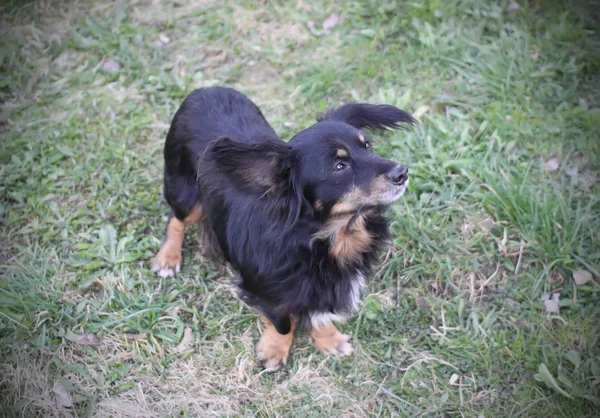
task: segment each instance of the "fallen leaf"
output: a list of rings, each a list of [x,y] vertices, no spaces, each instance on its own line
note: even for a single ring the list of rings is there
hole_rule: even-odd
[[[160,33],[162,34],[159,34],[159,40],[164,44],[168,44],[170,42],[170,38],[164,34]]]
[[[193,332],[191,328],[187,328],[184,330],[184,334],[182,340],[175,350],[176,352],[181,353],[185,351],[191,347],[194,340],[194,337]]]
[[[332,14],[322,23],[322,30],[316,29],[315,24],[311,21],[307,23],[307,25],[311,32],[316,36],[320,36],[327,35],[331,29],[338,25],[340,17],[336,14]]]
[[[560,165],[559,161],[557,157],[554,157],[548,160],[547,160],[545,164],[545,168],[547,172],[555,172],[559,169]]]
[[[520,5],[515,1],[517,0],[510,0],[509,4],[507,8],[507,9],[511,11],[515,11],[520,9]]]
[[[323,32],[319,30],[317,30],[313,22],[311,21],[310,20],[307,24],[308,27],[312,33],[316,36],[322,36],[323,34]]]
[[[417,300],[417,304],[419,308],[423,310],[427,310],[428,309],[428,305],[423,296],[418,296]]]
[[[100,345],[100,342],[96,335],[92,334],[82,334],[84,335],[80,335],[76,338],[75,342],[82,345],[91,345],[95,346]]]
[[[424,105],[420,107],[413,113],[413,117],[417,119],[420,119],[426,112],[430,110],[430,108],[428,105]]]
[[[72,290],[68,290],[56,301],[59,303],[71,302],[81,298],[81,295],[76,291]]]
[[[80,335],[73,332],[69,330],[64,337],[70,341],[71,341],[81,345],[89,345],[96,346],[101,344],[96,335],[92,334],[84,334]]]
[[[126,333],[125,336],[126,339],[131,340],[137,340],[144,339],[147,337],[147,333],[135,334]]]
[[[57,408],[71,407],[73,405],[72,398],[70,393],[61,382],[55,382],[54,387],[53,385],[52,391],[54,395],[55,404]]]
[[[551,295],[547,293],[544,293],[541,298],[543,302],[544,302],[546,311],[552,313],[559,313],[559,304],[560,294],[558,293],[554,293]]]
[[[327,32],[328,31],[336,26],[339,22],[339,15],[335,14],[331,14],[323,23],[323,30]]]
[[[102,68],[108,72],[113,73],[120,71],[121,67],[119,63],[114,60],[110,59],[103,64]]]
[[[449,380],[449,384],[454,385],[459,380],[459,376],[455,373],[454,372],[451,376],[451,378]]]
[[[585,270],[578,270],[573,273],[573,278],[575,282],[578,286],[584,285],[593,280],[593,277],[591,273]]]

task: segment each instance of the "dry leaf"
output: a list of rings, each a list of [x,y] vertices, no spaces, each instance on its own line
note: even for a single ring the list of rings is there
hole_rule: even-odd
[[[110,59],[103,64],[102,68],[107,71],[111,73],[115,73],[119,71],[121,67],[119,63],[114,60]]]
[[[558,158],[554,157],[545,162],[545,167],[546,171],[552,173],[550,172],[555,172],[559,169],[560,165]]]
[[[551,295],[547,293],[544,293],[541,298],[543,302],[544,302],[546,311],[550,313],[559,313],[560,295],[559,293],[554,293]]]
[[[57,302],[62,303],[68,302],[72,302],[82,297],[81,296],[77,291],[71,290],[67,290],[69,291],[64,292],[63,296],[60,297],[57,301]]]
[[[593,277],[591,273],[585,270],[579,270],[573,273],[573,278],[576,284],[580,286],[584,285],[593,280]]]
[[[311,21],[307,23],[307,25],[311,32],[316,36],[320,36],[327,35],[331,29],[338,25],[340,17],[336,14],[331,14],[323,23],[322,30],[316,29],[315,24]]]
[[[170,42],[170,38],[164,34],[160,33],[162,34],[159,34],[159,40],[164,44],[168,44]]]
[[[100,345],[100,342],[96,336],[97,335],[91,334],[84,334],[76,337],[74,341],[79,344],[84,345],[90,345],[95,346]]]
[[[429,308],[428,305],[423,296],[418,296],[417,300],[417,304],[419,308],[423,310],[427,310]]]
[[[430,108],[428,105],[424,105],[420,107],[413,113],[413,117],[417,119],[420,119],[426,112],[430,110]]]
[[[326,32],[335,27],[339,22],[339,15],[335,14],[331,14],[323,23],[323,30]]]
[[[131,340],[139,340],[144,339],[147,337],[147,333],[135,334],[126,333],[125,336],[126,339]]]
[[[187,350],[192,346],[194,339],[194,337],[193,332],[191,328],[187,328],[184,330],[184,334],[181,343],[175,348],[176,352],[181,353]]]
[[[311,21],[307,23],[307,25],[311,32],[316,36],[321,36],[323,33],[321,31],[317,30],[313,22]]]
[[[459,376],[455,373],[454,372],[451,376],[451,378],[449,380],[449,384],[454,385],[455,385],[458,380],[459,380]]]
[[[53,385],[52,391],[54,395],[55,404],[57,408],[71,407],[73,405],[72,398],[70,392],[66,389],[64,385],[59,382],[55,382],[54,387]]]
[[[540,54],[539,49],[536,45],[533,45],[532,47],[532,51],[530,54],[530,55],[533,60],[537,60],[538,59]]]

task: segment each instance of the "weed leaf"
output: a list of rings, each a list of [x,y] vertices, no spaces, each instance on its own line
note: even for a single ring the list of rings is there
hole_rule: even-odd
[[[562,389],[558,384],[544,363],[540,363],[538,370],[538,373],[533,376],[538,382],[543,382],[551,388],[552,388],[561,394],[569,398],[572,398],[572,396]]]

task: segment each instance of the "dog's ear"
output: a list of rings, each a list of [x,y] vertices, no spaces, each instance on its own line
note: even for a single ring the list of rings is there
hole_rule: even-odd
[[[343,122],[353,126],[358,129],[383,130],[387,128],[398,129],[403,128],[402,123],[415,124],[416,120],[408,113],[396,107],[389,105],[377,105],[362,103],[350,103],[328,111],[327,113],[318,119],[318,121],[331,120]]]
[[[268,189],[283,183],[287,179],[294,160],[290,147],[282,141],[269,140],[259,143],[248,144],[223,137],[214,142],[208,150],[208,156],[215,163],[217,168],[221,170],[227,175],[244,185],[254,189]]]

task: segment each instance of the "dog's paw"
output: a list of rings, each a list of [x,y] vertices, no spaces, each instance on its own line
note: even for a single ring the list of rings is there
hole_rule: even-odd
[[[181,264],[182,257],[180,252],[171,252],[167,251],[168,248],[163,247],[154,259],[152,265],[151,270],[158,275],[163,278],[172,277],[180,272]]]
[[[312,340],[316,348],[324,354],[327,355],[335,355],[341,357],[349,357],[353,352],[353,347],[349,342],[350,336],[343,334],[336,330],[335,332],[324,335],[312,335]]]
[[[259,344],[257,351],[257,358],[259,362],[264,369],[269,372],[273,372],[278,370],[286,365],[289,354],[289,347],[277,346],[269,346],[266,344]]]
[[[271,326],[266,329],[260,340],[256,350],[258,362],[269,372],[273,372],[280,369],[282,367],[287,363],[292,341],[292,332],[286,335],[281,335]]]

